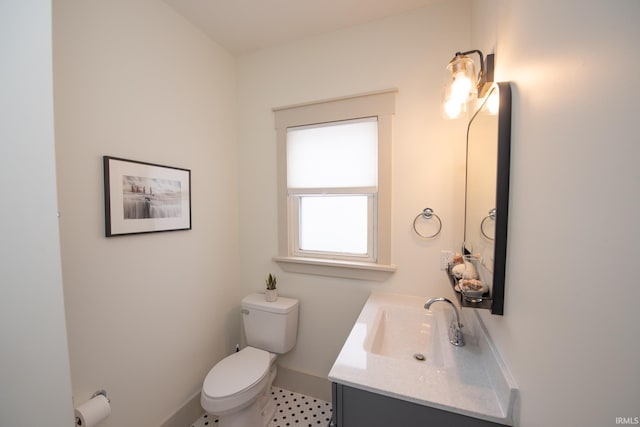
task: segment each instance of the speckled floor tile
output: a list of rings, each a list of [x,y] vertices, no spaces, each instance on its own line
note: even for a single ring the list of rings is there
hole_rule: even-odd
[[[315,427],[319,426],[324,427],[328,426],[331,418],[332,410],[331,403],[318,399],[276,387],[272,387],[271,393],[276,405],[276,412],[268,427],[288,427],[292,426],[303,427]],[[205,414],[194,422],[190,427],[215,427],[218,422],[217,418],[211,415]]]

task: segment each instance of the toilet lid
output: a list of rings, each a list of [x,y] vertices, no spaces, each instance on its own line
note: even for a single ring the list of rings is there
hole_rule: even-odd
[[[218,398],[230,396],[250,387],[261,380],[269,370],[270,364],[270,354],[266,351],[250,347],[246,347],[240,351],[228,356],[219,362],[214,366],[206,377],[203,386],[203,390],[206,395],[212,398]]]

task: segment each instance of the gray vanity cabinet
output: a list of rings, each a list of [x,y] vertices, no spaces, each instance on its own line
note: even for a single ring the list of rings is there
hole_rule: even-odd
[[[330,425],[336,427],[389,427],[393,426],[404,427],[479,427],[502,426],[500,424],[429,407],[406,401],[385,396],[336,383],[332,383],[333,420]]]

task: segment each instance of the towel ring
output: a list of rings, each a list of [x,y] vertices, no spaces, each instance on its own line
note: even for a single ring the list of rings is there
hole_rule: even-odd
[[[489,211],[489,212],[487,216],[482,219],[480,226],[480,230],[483,236],[488,239],[490,240],[494,240],[495,239],[491,237],[486,234],[484,230],[484,225],[486,220],[489,219],[495,221],[497,212],[495,207]]]
[[[433,238],[439,234],[442,228],[442,222],[438,215],[434,213],[433,209],[429,208],[425,208],[421,213],[416,216],[413,222],[413,228],[415,233],[422,238],[427,239]],[[422,217],[427,220],[431,220],[434,216],[438,221],[438,230],[434,234],[426,236],[422,234],[417,230],[416,226],[417,220]]]

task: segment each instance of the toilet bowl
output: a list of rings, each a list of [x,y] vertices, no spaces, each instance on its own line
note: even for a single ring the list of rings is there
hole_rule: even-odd
[[[276,406],[271,396],[271,387],[277,371],[275,362],[277,355],[287,353],[295,345],[297,333],[298,309],[298,300],[280,297],[276,302],[266,302],[263,294],[250,294],[242,300],[243,323],[248,346],[226,357],[215,365],[209,372],[204,381],[201,394],[201,405],[206,412],[218,417],[217,426],[222,427],[267,427],[275,412]]]
[[[228,427],[260,427],[267,426],[275,411],[275,406],[270,398],[270,389],[276,374],[275,355],[263,350],[250,347],[244,349],[227,357],[214,366],[210,371],[204,381],[201,396],[201,405],[207,412],[218,416],[218,425]]]

